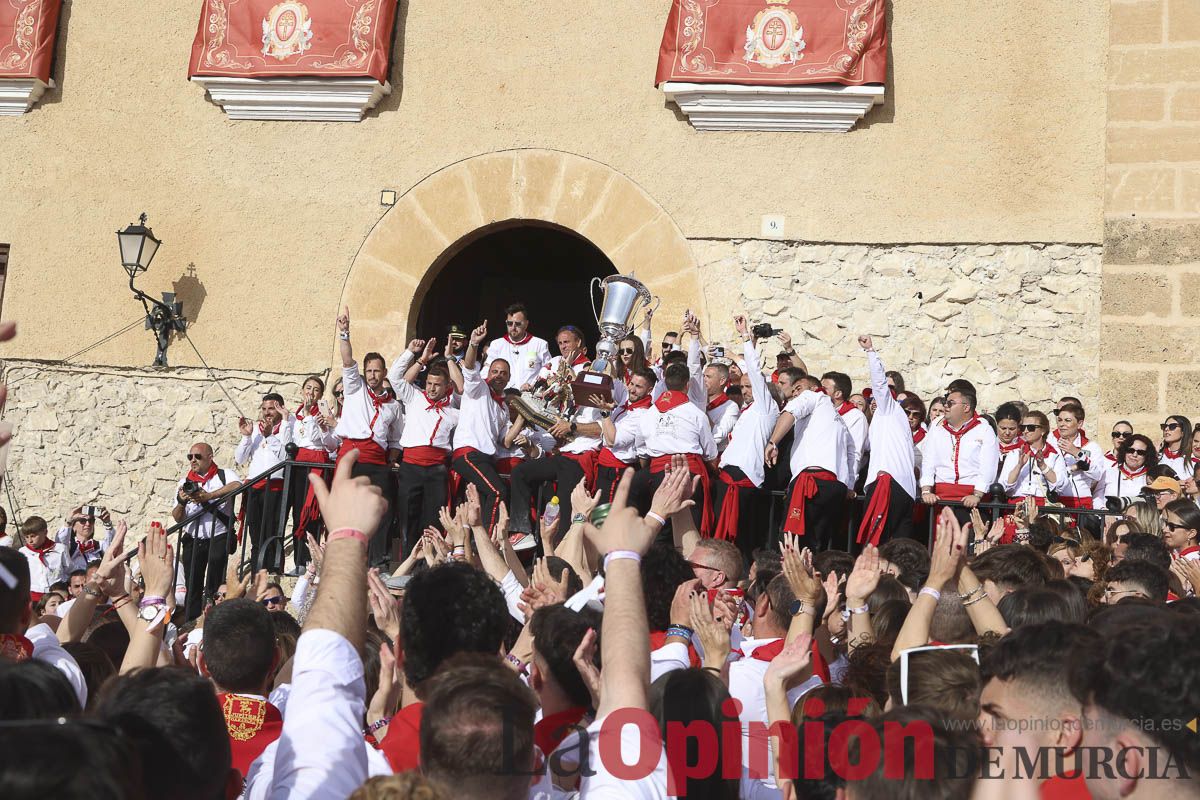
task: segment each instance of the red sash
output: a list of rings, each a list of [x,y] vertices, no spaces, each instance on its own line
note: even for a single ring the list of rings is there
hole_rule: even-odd
[[[796,478],[790,499],[786,519],[783,530],[798,536],[805,535],[805,506],[807,501],[817,494],[817,480],[836,481],[838,476],[827,470],[819,469],[802,471]]]
[[[282,492],[284,480],[280,478],[267,478],[259,481],[253,484],[251,488],[259,490],[266,489],[272,492]]]
[[[711,504],[711,477],[709,473],[708,466],[701,455],[692,453],[684,454],[690,473],[699,476],[702,489],[702,506],[701,533],[702,537],[712,537],[715,524],[715,520]],[[652,458],[650,468],[651,474],[663,472],[670,466],[672,455],[665,455]],[[669,392],[663,395],[660,400],[668,394],[673,394]],[[685,394],[683,402],[688,402]]]
[[[736,539],[739,533],[740,511],[740,505],[737,490],[741,488],[752,489],[756,488],[751,480],[745,477],[735,481],[723,468],[717,474],[718,479],[728,487],[716,523],[714,537],[719,539],[732,540]]]
[[[420,724],[423,713],[423,703],[414,703],[399,710],[392,718],[386,735],[381,743],[380,747],[393,771],[399,773],[418,769],[420,762]]]
[[[295,536],[302,538],[309,525],[320,517],[320,511],[312,485],[308,484],[305,498],[298,524],[294,532]],[[308,448],[299,448],[294,460],[307,463],[325,464],[330,462],[327,451]],[[332,473],[321,470],[308,470],[309,474],[316,471],[328,487],[332,479]],[[306,475],[301,477],[306,479]]]
[[[593,492],[596,479],[597,461],[597,451],[590,450],[583,453],[559,452],[560,455],[574,461],[580,465],[583,470],[585,479],[585,486],[589,494]]]
[[[1094,506],[1091,496],[1083,496],[1079,497],[1060,495],[1059,502],[1062,506],[1069,508],[1090,509]]]
[[[652,652],[665,646],[667,635],[665,631],[654,631],[649,634],[650,642],[650,648]],[[698,668],[702,665],[702,661],[694,647],[689,640],[687,645],[687,649],[690,666],[694,668]]]
[[[534,734],[535,742],[543,755],[549,756],[575,727],[579,725],[587,711],[583,706],[569,708],[553,715],[545,716],[534,725]]]
[[[606,446],[600,450],[597,462],[598,466],[611,468],[621,470],[635,466],[630,462],[624,462],[617,458],[609,448]]]
[[[463,479],[459,472],[452,468],[448,472],[448,504],[453,508],[456,499],[461,489]],[[451,463],[460,457],[464,458],[469,454],[473,452],[479,452],[476,448],[470,447],[455,448],[451,453]]]
[[[449,450],[431,446],[412,446],[404,449],[402,459],[403,463],[420,466],[437,466],[445,464],[449,455]]]
[[[496,468],[498,473],[503,476],[511,476],[512,472],[518,464],[522,463],[524,459],[519,457],[494,458]]]
[[[941,500],[961,500],[971,494],[976,490],[974,485],[970,484],[946,483],[936,483],[934,486],[934,492]]]
[[[338,451],[338,460],[351,450],[359,450],[359,463],[387,466],[387,452],[371,437],[363,439],[344,439]]]
[[[34,647],[30,640],[19,634],[0,634],[0,661],[9,661],[20,662],[32,658]]]
[[[878,547],[882,533],[886,526],[890,515],[890,498],[893,479],[887,472],[880,472],[876,478],[870,502],[868,503],[858,532],[857,541],[860,546],[868,541]]]
[[[272,742],[280,737],[283,721],[279,710],[272,704],[262,699],[229,693],[217,695],[226,721],[232,755],[232,765],[246,776],[250,766]]]
[[[828,666],[820,653],[817,642],[814,637],[811,642],[811,659],[810,664],[812,673],[826,683],[830,683],[830,675]],[[774,642],[756,648],[748,657],[761,661],[770,662],[781,653],[786,645],[786,640],[782,638]]]

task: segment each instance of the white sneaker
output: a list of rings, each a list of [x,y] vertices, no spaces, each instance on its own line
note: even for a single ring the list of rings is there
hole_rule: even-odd
[[[520,533],[514,533],[509,537],[509,542],[514,551],[522,551],[535,548],[537,543],[535,538],[532,534]]]

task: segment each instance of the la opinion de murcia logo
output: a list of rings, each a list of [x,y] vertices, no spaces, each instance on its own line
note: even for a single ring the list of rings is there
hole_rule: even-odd
[[[262,21],[262,29],[263,55],[281,60],[297,54],[302,54],[312,47],[312,21],[309,17],[306,6],[294,0],[289,0],[273,7]]]
[[[747,26],[744,59],[750,63],[756,63],[766,67],[794,64],[802,58],[806,43],[803,38],[803,30],[795,13],[784,7],[791,0],[767,0],[767,6],[755,16],[752,24]]]

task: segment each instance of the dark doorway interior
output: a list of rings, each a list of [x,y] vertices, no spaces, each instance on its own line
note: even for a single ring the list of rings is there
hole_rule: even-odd
[[[599,337],[588,292],[590,279],[616,274],[617,270],[603,253],[586,239],[560,228],[524,225],[487,233],[467,244],[443,266],[423,299],[417,320],[416,335],[422,338],[437,336],[442,345],[449,325],[456,322],[469,329],[488,319],[488,340],[504,335],[504,309],[513,302],[523,302],[529,309],[532,333],[549,341],[551,354],[558,354],[553,342],[555,332],[563,325],[571,324],[583,329],[590,352]]]

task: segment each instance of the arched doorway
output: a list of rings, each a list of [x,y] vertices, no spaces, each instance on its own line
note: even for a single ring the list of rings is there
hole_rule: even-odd
[[[592,320],[586,285],[591,276],[616,272],[635,275],[663,302],[656,318],[668,328],[689,308],[708,316],[698,266],[687,239],[665,210],[633,180],[608,166],[580,156],[558,151],[532,149],[496,152],[469,158],[435,171],[407,190],[370,232],[352,263],[337,308],[350,307],[356,351],[378,350],[391,358],[412,337],[426,334],[423,316],[439,314],[429,293],[454,284],[446,270],[474,242],[484,249],[489,238],[506,230],[529,229],[546,244],[556,232],[560,247],[588,245],[604,257],[572,251],[564,262],[546,263],[541,278],[558,284],[550,305],[524,298],[535,306],[534,330],[544,337],[553,336],[555,318],[587,326]],[[458,295],[457,302],[493,304],[498,314],[506,302],[499,297],[481,298],[480,275],[473,273]],[[434,336],[450,322],[469,323],[428,317]],[[496,316],[489,336],[502,335],[501,317]],[[560,317],[554,317],[556,307],[571,309]],[[337,347],[331,350],[331,363],[338,363]]]
[[[579,235],[553,225],[520,223],[480,232],[467,237],[431,268],[432,283],[417,304],[416,336],[437,336],[442,343],[449,325],[458,324],[469,329],[485,318],[489,323],[489,339],[504,335],[504,309],[516,301],[528,306],[533,332],[552,343],[555,330],[569,324],[582,328],[590,349],[599,337],[587,288],[592,278],[617,274],[616,268],[603,252]]]

